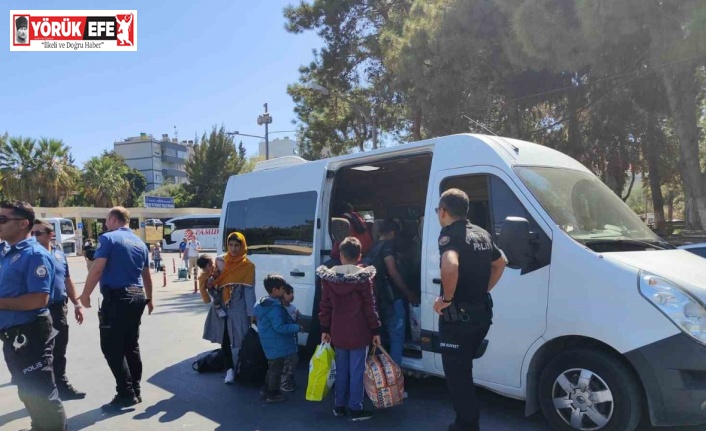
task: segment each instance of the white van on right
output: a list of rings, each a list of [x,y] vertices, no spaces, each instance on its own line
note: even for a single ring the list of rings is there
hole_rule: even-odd
[[[441,229],[434,214],[441,194],[452,186],[464,190],[471,200],[469,219],[489,231],[508,258],[509,265],[493,292],[494,316],[485,349],[473,363],[474,382],[500,394],[526,401],[526,415],[542,410],[554,430],[634,431],[646,413],[653,426],[706,424],[706,268],[701,257],[672,247],[653,233],[628,206],[583,165],[565,154],[536,144],[492,136],[461,134],[311,162],[292,157],[264,162],[253,172],[231,177],[225,191],[220,224],[221,250],[228,234],[237,229],[245,234],[257,273],[257,296],[265,295],[261,280],[270,271],[286,275],[295,289],[295,304],[302,314],[301,323],[315,344],[319,292],[314,269],[328,260],[332,247],[331,223],[333,203],[347,200],[355,209],[373,215],[373,237],[377,222],[399,215],[407,223],[417,218],[414,264],[419,270],[421,334],[419,340],[406,344],[402,367],[413,372],[444,376],[439,346],[438,317],[431,307],[440,290],[438,237]],[[298,340],[310,340],[306,332]]]
[[[587,169],[577,164],[570,169],[555,166],[550,159],[542,163],[514,166],[513,170],[553,225],[551,259],[545,332],[527,353],[522,375],[527,377],[526,396],[528,413],[539,407],[556,430],[634,430],[645,411],[654,426],[703,424],[706,420],[706,268],[696,255],[674,248],[654,234],[615,194]],[[526,230],[521,219],[509,220],[501,229],[500,246],[515,262],[515,267],[527,268],[533,251],[526,246]],[[522,142],[505,139],[520,152],[532,149]]]

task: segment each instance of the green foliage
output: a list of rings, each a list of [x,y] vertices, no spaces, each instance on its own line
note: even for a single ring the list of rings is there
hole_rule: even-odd
[[[240,143],[237,152],[232,138],[227,135],[223,126],[218,129],[215,125],[209,134],[204,133],[201,139],[195,144],[193,157],[188,160],[185,168],[189,178],[189,183],[184,186],[185,196],[189,196],[189,205],[207,208],[220,208],[228,178],[232,175],[238,174],[246,163],[244,146]]]
[[[49,206],[59,206],[64,204],[73,193],[78,175],[78,171],[73,164],[69,151],[71,149],[60,140],[43,138],[38,141],[32,138],[10,137],[6,133],[0,140],[0,182],[5,198],[16,199],[26,201],[34,205]]]

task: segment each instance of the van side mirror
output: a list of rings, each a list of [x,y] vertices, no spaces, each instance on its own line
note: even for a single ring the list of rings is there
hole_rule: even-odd
[[[515,269],[522,269],[528,266],[530,259],[530,226],[527,219],[519,217],[507,217],[504,221],[499,232],[498,245],[505,255],[508,260],[508,267]]]

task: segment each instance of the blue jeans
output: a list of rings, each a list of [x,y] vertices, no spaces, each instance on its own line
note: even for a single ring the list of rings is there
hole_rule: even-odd
[[[359,411],[363,409],[365,360],[367,355],[367,347],[356,349],[346,349],[336,348],[335,403],[335,407],[345,407],[347,403],[351,411]]]
[[[396,299],[393,303],[384,310],[383,320],[383,324],[387,337],[386,341],[389,346],[389,353],[393,360],[397,365],[401,366],[403,355],[403,348],[405,337],[406,302],[402,299]]]

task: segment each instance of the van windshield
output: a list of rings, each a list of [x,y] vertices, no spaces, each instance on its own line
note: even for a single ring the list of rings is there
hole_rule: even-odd
[[[542,167],[525,167],[514,168],[518,175],[554,221],[558,225],[573,238],[597,251],[615,251],[674,248],[651,231],[647,225],[608,187],[592,174],[569,169]]]

